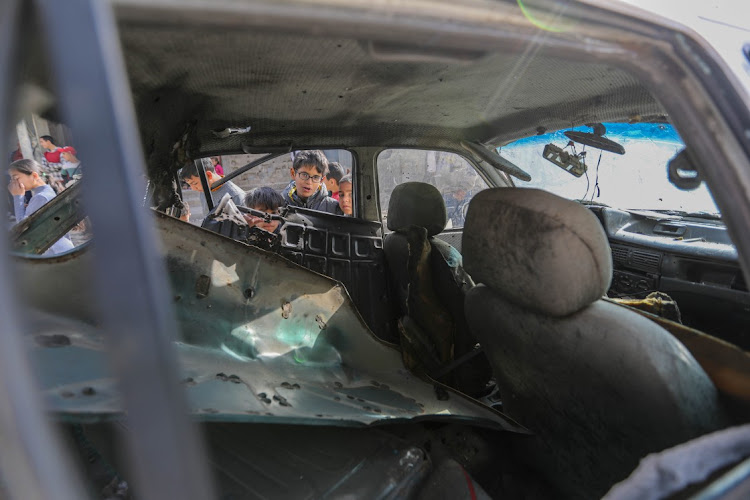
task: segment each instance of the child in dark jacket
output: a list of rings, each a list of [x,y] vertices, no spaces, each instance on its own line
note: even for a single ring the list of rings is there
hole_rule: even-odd
[[[245,197],[245,207],[274,215],[278,215],[278,211],[280,207],[284,206],[284,200],[281,195],[269,187],[261,187],[251,190]],[[278,234],[280,230],[280,220],[273,220],[266,222],[263,218],[248,214],[242,214],[250,227],[258,227],[274,234]]]
[[[298,151],[295,155],[293,166],[290,172],[293,181],[280,193],[284,200],[284,204],[321,211],[334,214],[340,213],[338,203],[335,199],[328,196],[328,189],[322,181],[328,170],[328,162],[322,151],[318,150]]]

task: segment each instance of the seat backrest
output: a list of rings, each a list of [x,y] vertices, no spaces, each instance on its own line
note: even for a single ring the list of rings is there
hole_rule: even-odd
[[[616,482],[626,477],[646,454],[670,447],[725,425],[716,388],[686,348],[661,327],[623,307],[600,300],[608,288],[612,271],[611,256],[607,239],[597,219],[585,206],[536,189],[498,188],[480,192],[470,203],[463,238],[464,264],[479,284],[466,294],[466,313],[470,328],[482,344],[488,356],[500,390],[505,412],[537,434],[525,444],[530,458],[562,493],[572,498],[599,498]]]
[[[388,210],[388,228],[393,231],[385,237],[384,248],[393,293],[401,310],[401,341],[407,363],[412,368],[419,368],[433,376],[454,359],[472,350],[476,341],[470,334],[463,311],[465,292],[473,286],[473,281],[463,269],[461,255],[454,247],[433,237],[443,230],[447,222],[445,205],[439,190],[430,184],[411,182],[397,186],[392,193]],[[491,373],[487,360],[480,357],[470,363],[458,368],[444,381],[465,392],[476,393],[482,391]]]

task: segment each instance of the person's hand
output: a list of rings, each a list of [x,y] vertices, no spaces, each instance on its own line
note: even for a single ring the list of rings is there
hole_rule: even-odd
[[[259,224],[259,223],[263,221],[263,219],[259,217],[254,216],[250,214],[244,214],[243,212],[243,217],[250,227],[253,227]]]
[[[20,196],[25,195],[26,189],[23,183],[18,180],[14,180],[12,179],[9,184],[8,188],[11,194],[15,196]]]
[[[189,205],[185,202],[183,202],[183,208],[180,216],[179,219],[183,221],[189,222],[190,216],[190,212]]]

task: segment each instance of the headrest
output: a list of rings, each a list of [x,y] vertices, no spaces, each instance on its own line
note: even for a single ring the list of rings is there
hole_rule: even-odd
[[[496,188],[479,192],[470,202],[463,233],[462,250],[465,270],[479,283],[483,283],[517,305],[549,316],[566,316],[580,310],[602,297],[609,287],[612,273],[611,252],[604,230],[596,217],[583,205],[537,189],[517,188]]]
[[[427,229],[428,236],[433,236],[443,231],[447,222],[447,216],[445,203],[438,189],[430,184],[418,182],[408,182],[396,186],[391,195],[387,215],[387,227],[394,232],[412,225],[423,227]]]

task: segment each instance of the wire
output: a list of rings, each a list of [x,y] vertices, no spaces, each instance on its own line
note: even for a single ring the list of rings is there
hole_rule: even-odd
[[[584,168],[584,172],[586,179],[587,184],[586,191],[581,199],[585,202],[587,197],[589,188],[590,186],[590,182],[587,170],[585,167],[585,158],[584,156],[583,162]]]
[[[591,203],[593,201],[595,193],[597,198],[600,196],[600,191],[598,179],[599,179],[599,168],[603,152],[600,149],[600,153],[596,168],[596,172],[594,188],[592,191]]]

